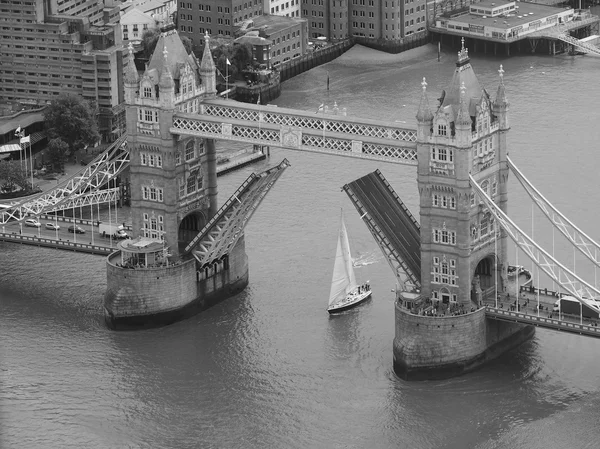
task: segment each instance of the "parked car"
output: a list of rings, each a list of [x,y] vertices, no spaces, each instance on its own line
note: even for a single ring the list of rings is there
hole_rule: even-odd
[[[59,230],[60,228],[61,227],[57,224],[51,223],[46,223],[45,226],[46,229],[53,230]]]
[[[39,222],[35,219],[26,219],[24,223],[26,224],[24,225],[30,227],[34,227],[38,228],[41,227],[41,223]]]
[[[68,227],[68,232],[73,233],[80,234],[84,234],[85,232],[86,231],[82,228],[76,225],[72,225]]]

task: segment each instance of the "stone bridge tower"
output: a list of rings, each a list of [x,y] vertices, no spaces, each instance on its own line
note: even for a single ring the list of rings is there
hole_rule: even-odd
[[[183,247],[190,241],[217,210],[216,156],[214,142],[192,137],[181,139],[170,132],[174,113],[198,113],[202,99],[216,96],[215,69],[207,38],[201,64],[192,53],[188,55],[175,29],[171,26],[163,28],[155,50],[140,79],[136,69],[131,47],[125,75],[125,95],[128,145],[130,150],[131,198],[133,237],[145,237],[152,240],[163,241],[169,248],[169,253],[176,259]]]
[[[473,70],[463,40],[463,46],[458,55],[455,72],[448,90],[444,91],[434,112],[430,108],[424,78],[422,96],[417,116],[418,126],[417,148],[418,154],[418,185],[420,196],[422,295],[448,303],[462,304],[466,308],[477,307],[483,296],[494,296],[496,278],[499,292],[504,288],[507,243],[506,236],[496,225],[491,214],[478,199],[470,186],[469,173],[475,178],[491,198],[506,212],[507,206],[507,180],[508,176],[506,134],[509,129],[508,113],[501,68],[499,72],[501,77],[495,101],[480,85]]]

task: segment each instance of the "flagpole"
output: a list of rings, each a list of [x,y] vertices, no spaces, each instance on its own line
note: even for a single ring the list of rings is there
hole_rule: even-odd
[[[226,95],[226,99],[228,99],[228,71],[229,61],[227,57],[226,62]]]
[[[31,181],[31,185],[32,191],[34,187],[33,186],[33,162],[32,151],[31,140],[29,140],[30,158],[30,163]]]

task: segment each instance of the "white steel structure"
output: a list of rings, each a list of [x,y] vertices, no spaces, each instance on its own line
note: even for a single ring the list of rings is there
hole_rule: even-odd
[[[116,141],[105,151],[79,172],[50,191],[29,197],[13,204],[9,208],[2,210],[0,217],[0,224],[4,224],[10,221],[23,221],[30,215],[36,216],[48,212],[116,200],[118,193],[118,189],[99,189],[115,177],[129,164],[129,153],[124,135]]]
[[[597,266],[600,267],[600,258],[598,253],[600,250],[600,245],[581,230],[547,200],[522,173],[514,164],[511,159],[507,157],[508,164],[511,169],[525,190],[540,209],[558,230],[582,253]]]
[[[469,175],[471,185],[477,195],[489,210],[494,218],[501,227],[511,238],[520,249],[524,251],[535,264],[562,288],[583,303],[583,299],[593,299],[600,298],[600,290],[585,281],[563,265],[534,241],[515,224],[495,203],[484,191],[479,185],[472,175]]]

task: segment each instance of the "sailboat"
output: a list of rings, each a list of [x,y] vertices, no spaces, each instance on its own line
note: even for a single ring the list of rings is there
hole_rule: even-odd
[[[344,221],[343,212],[342,213],[334,267],[331,285],[328,307],[327,311],[331,314],[349,309],[359,304],[371,296],[371,290],[368,282],[359,286],[356,281],[350,249],[348,236]]]

